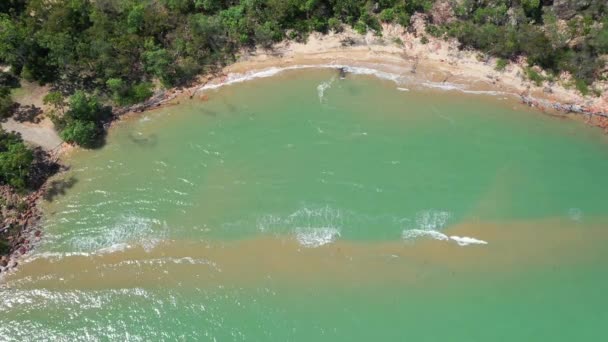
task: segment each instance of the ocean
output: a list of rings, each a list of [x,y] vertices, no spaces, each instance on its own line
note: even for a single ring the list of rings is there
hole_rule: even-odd
[[[128,117],[111,128],[103,149],[74,151],[64,161],[71,169],[52,179],[52,191],[43,203],[43,239],[14,272],[0,279],[0,341],[155,341],[159,340],[244,341],[573,341],[601,340],[608,320],[608,274],[603,270],[608,260],[608,201],[608,137],[583,123],[544,115],[520,104],[509,94],[472,94],[452,85],[410,83],[399,76],[351,68],[343,79],[336,69],[306,68],[280,72],[273,70],[256,79],[234,78],[229,86],[203,88],[204,98],[182,99],[180,104]]]

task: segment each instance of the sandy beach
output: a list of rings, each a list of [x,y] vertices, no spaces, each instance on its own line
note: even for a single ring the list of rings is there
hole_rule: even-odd
[[[268,49],[258,48],[253,51],[243,51],[237,62],[224,68],[218,77],[202,77],[199,84],[186,89],[172,89],[165,94],[165,100],[171,100],[186,95],[193,98],[197,96],[204,100],[206,96],[200,96],[201,89],[212,88],[265,71],[302,66],[320,66],[341,65],[371,69],[407,79],[411,82],[426,87],[467,92],[511,95],[516,99],[544,111],[578,112],[588,114],[585,118],[593,124],[604,127],[608,110],[608,92],[604,92],[600,97],[580,95],[576,89],[564,86],[568,81],[550,83],[546,82],[539,86],[526,79],[522,60],[517,63],[511,63],[502,71],[495,70],[496,60],[492,58],[481,58],[479,52],[459,50],[457,41],[447,41],[431,37],[425,45],[416,33],[409,32],[397,25],[384,25],[382,37],[369,33],[363,37],[350,29],[345,29],[342,33],[312,34],[305,43],[284,41]],[[605,89],[608,84],[597,84],[598,88]]]
[[[509,63],[503,71],[495,70],[496,59],[483,57],[479,52],[460,50],[457,42],[428,37],[428,43],[421,42],[422,33],[408,31],[397,25],[384,25],[382,37],[370,33],[361,35],[348,28],[339,33],[331,32],[327,34],[314,33],[303,43],[285,40],[268,49],[243,50],[235,63],[227,66],[218,73],[202,76],[189,87],[171,89],[158,93],[145,103],[117,110],[118,115],[127,117],[131,114],[178,102],[184,99],[207,100],[203,90],[253,78],[269,76],[284,69],[307,67],[332,67],[345,66],[366,69],[365,73],[383,74],[389,78],[407,80],[407,85],[473,93],[486,93],[490,95],[506,95],[517,101],[522,101],[544,112],[566,115],[573,112],[589,123],[608,130],[608,85],[605,81],[595,86],[604,90],[601,96],[581,96],[576,89],[567,86],[567,80],[553,83],[546,82],[539,86],[526,79],[523,59],[515,63]],[[45,119],[40,124],[18,123],[9,120],[2,125],[7,129],[20,132],[25,140],[48,150],[57,148],[59,139],[50,122]],[[23,98],[43,98],[35,93]],[[63,147],[60,154],[70,149]]]

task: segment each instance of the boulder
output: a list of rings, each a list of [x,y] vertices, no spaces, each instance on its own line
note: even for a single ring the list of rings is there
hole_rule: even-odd
[[[577,12],[585,9],[589,7],[594,0],[555,0],[553,3],[553,10],[558,18],[567,20],[573,18],[577,13]]]

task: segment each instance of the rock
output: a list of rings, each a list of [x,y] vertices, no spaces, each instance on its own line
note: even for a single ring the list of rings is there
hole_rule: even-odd
[[[0,266],[5,267],[8,265],[8,261],[3,259],[4,260],[0,260]]]
[[[548,87],[544,87],[543,90],[544,93],[549,93],[549,94],[553,93],[553,92],[552,88]]]
[[[553,3],[553,10],[557,17],[561,19],[567,20],[573,18],[578,12],[587,8],[591,5],[592,1],[598,1],[596,0],[555,0]]]

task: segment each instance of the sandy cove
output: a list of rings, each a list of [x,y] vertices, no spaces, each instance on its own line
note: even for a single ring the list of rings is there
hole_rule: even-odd
[[[446,41],[419,33],[411,32],[398,25],[383,25],[382,37],[370,33],[361,35],[348,28],[339,33],[331,32],[327,34],[313,33],[304,44],[286,40],[268,49],[243,50],[235,63],[227,66],[215,74],[200,76],[192,86],[159,91],[150,99],[141,104],[115,109],[115,114],[121,117],[190,99],[207,100],[202,89],[222,85],[234,79],[235,75],[252,74],[273,68],[287,68],[301,66],[318,66],[339,65],[368,68],[404,77],[409,84],[469,92],[485,92],[512,96],[516,100],[523,102],[544,112],[565,114],[574,113],[589,123],[604,128],[608,133],[608,81],[595,84],[603,92],[601,97],[582,96],[573,88],[568,88],[559,83],[537,86],[525,78],[523,59],[517,63],[509,63],[503,72],[495,70],[496,58],[486,58],[481,61],[479,52],[460,50],[457,40]],[[58,137],[51,124],[46,120],[39,124],[15,123],[11,121],[4,123],[5,129],[15,130],[21,133],[25,140],[49,150],[53,149],[58,154],[63,154],[73,149],[67,143],[58,148]],[[425,45],[421,41],[423,35],[430,40]]]
[[[509,64],[503,72],[495,70],[495,59],[479,60],[477,51],[460,51],[456,40],[446,41],[429,37],[429,43],[423,44],[421,40],[422,35],[409,32],[396,25],[384,25],[382,38],[369,33],[363,37],[349,28],[340,33],[312,34],[305,43],[286,41],[276,44],[270,49],[259,48],[242,52],[236,63],[229,65],[215,75],[200,76],[196,84],[188,88],[176,88],[159,92],[145,103],[115,110],[117,116],[128,117],[135,113],[191,99],[206,101],[205,88],[220,86],[234,79],[235,74],[252,74],[272,68],[287,68],[301,66],[319,66],[338,65],[369,68],[408,79],[408,84],[462,91],[507,94],[543,111],[589,114],[582,117],[592,124],[603,127],[608,133],[608,83],[599,84],[599,88],[604,90],[601,97],[582,97],[576,90],[567,88],[559,84],[537,86],[524,78],[523,62]],[[3,123],[4,129],[19,131],[25,140],[53,152],[54,156],[65,155],[74,148],[70,145],[61,143],[49,119],[36,123],[22,123],[11,120]],[[17,264],[18,256],[27,253],[30,238],[22,238],[15,253],[9,258],[0,260],[0,270],[5,272]],[[24,93],[20,102],[27,103],[39,100],[36,106],[43,107],[41,100],[47,90],[41,87],[34,87],[34,93]],[[27,201],[33,209],[43,190],[33,193],[33,199]],[[22,236],[27,236],[35,224],[25,224]],[[29,215],[37,215],[35,211],[28,210]],[[41,234],[37,230],[34,240]]]
[[[524,59],[517,63],[510,63],[503,72],[495,70],[496,60],[491,57],[480,61],[479,52],[459,50],[456,40],[447,41],[430,37],[428,43],[423,44],[417,35],[395,25],[384,25],[382,37],[369,33],[363,37],[349,28],[340,33],[312,34],[305,43],[290,41],[284,41],[275,45],[270,49],[259,48],[242,52],[236,63],[227,66],[217,75],[200,77],[197,84],[188,88],[172,89],[139,106],[132,108],[136,112],[167,103],[176,103],[185,98],[197,98],[203,100],[207,98],[200,90],[207,88],[218,86],[231,81],[239,74],[252,74],[273,68],[287,68],[301,66],[313,66],[344,65],[356,67],[364,67],[400,76],[422,86],[441,88],[470,92],[485,92],[511,95],[516,99],[542,111],[585,114],[584,119],[590,123],[608,129],[608,87],[606,82],[597,84],[598,88],[604,90],[601,97],[582,96],[573,88],[568,88],[559,83],[536,85],[524,77]]]

